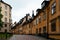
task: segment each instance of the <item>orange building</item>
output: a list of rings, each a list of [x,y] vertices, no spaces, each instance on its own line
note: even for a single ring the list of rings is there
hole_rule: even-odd
[[[49,37],[53,38],[60,39],[60,24],[59,26],[60,22],[60,9],[59,11],[60,0],[51,0],[49,6],[48,6],[50,11],[48,11],[49,13],[49,28],[48,26],[49,30],[48,28],[49,32],[47,33],[49,33]]]
[[[35,12],[37,12],[36,16],[35,16],[30,19],[26,21],[20,26],[16,26],[16,28],[11,30],[15,30],[13,32],[21,34],[27,34],[38,35],[43,36],[49,38],[60,39],[60,0],[44,0],[41,5],[43,7],[41,9],[37,9],[37,11]],[[21,30],[21,31],[18,30],[22,29]],[[20,24],[19,23],[19,25],[20,25]],[[21,32],[23,33],[20,33]]]

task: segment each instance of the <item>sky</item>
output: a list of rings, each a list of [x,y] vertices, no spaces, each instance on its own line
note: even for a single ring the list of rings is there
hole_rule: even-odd
[[[7,3],[12,6],[12,13],[11,11],[12,15],[11,13],[12,17],[12,21],[14,24],[15,20],[17,22],[21,19],[27,14],[30,13],[28,14],[32,15],[32,10],[34,10],[34,14],[36,15],[36,10],[39,8],[41,8],[41,2],[42,4],[43,0],[2,0],[5,1]]]

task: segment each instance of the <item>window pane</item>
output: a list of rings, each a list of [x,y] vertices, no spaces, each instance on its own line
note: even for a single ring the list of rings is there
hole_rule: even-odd
[[[5,32],[7,32],[7,29],[5,29]]]
[[[7,24],[5,24],[5,27],[7,27]]]
[[[54,31],[56,31],[56,21],[54,19],[51,23],[51,29],[52,33]]]
[[[52,13],[53,15],[56,11],[56,3],[54,2],[52,6]]]
[[[44,13],[43,16],[43,20],[46,20],[46,13]]]
[[[39,23],[39,19],[37,18],[36,20],[36,24],[38,24]]]
[[[38,34],[38,29],[36,29],[36,34]]]
[[[43,27],[43,32],[46,33],[46,27],[47,26]]]
[[[39,33],[41,33],[41,28],[39,28]]]
[[[59,11],[60,9],[60,0],[59,1]]]
[[[1,32],[1,27],[0,30]]]
[[[7,16],[7,12],[5,10],[5,16]]]
[[[7,5],[5,5],[5,9],[7,10]]]
[[[7,18],[5,18],[5,22],[7,22]]]

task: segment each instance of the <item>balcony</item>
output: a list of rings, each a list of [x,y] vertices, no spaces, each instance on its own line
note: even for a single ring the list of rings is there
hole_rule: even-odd
[[[42,9],[46,8],[49,4],[50,0],[44,0],[41,5]]]

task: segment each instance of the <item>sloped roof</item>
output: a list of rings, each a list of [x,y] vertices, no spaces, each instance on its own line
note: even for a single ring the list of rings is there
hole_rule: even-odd
[[[3,1],[0,1],[2,3],[6,4],[7,5],[12,9],[11,5],[8,4]]]

